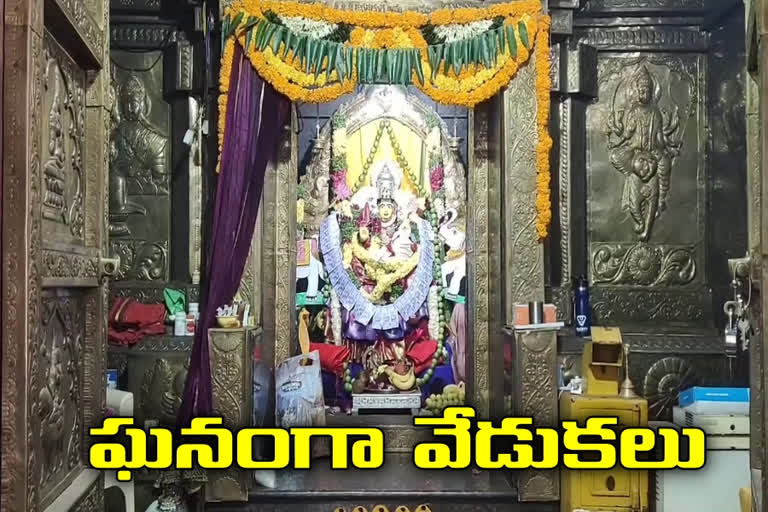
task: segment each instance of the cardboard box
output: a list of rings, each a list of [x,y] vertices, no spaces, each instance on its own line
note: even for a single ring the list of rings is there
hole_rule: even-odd
[[[514,326],[529,325],[530,323],[529,308],[528,304],[516,304],[514,308]],[[557,316],[557,307],[553,304],[544,304],[543,309],[543,324],[552,324],[557,322],[556,318]]]

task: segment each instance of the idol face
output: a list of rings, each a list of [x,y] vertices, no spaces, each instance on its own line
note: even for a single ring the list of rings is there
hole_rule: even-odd
[[[651,93],[652,95],[651,85],[647,80],[642,80],[636,84],[637,97],[638,101],[642,104],[649,104],[651,100]]]
[[[395,213],[395,209],[393,203],[386,201],[384,201],[379,204],[378,209],[379,217],[382,222],[386,223],[390,221],[394,218]]]

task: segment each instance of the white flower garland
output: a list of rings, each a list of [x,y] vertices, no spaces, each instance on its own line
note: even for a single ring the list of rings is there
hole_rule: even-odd
[[[346,127],[340,126],[333,129],[332,138],[332,154],[335,156],[346,155],[347,136]]]
[[[310,19],[302,17],[295,17],[281,16],[280,19],[285,26],[294,33],[308,36],[317,39],[321,39],[328,36],[338,29],[338,25]]]
[[[331,301],[332,329],[334,340],[334,344],[338,346],[342,345],[342,329],[341,306],[338,296],[333,288],[331,288],[330,297],[331,295]]]
[[[438,216],[438,220],[442,218],[445,212],[445,203],[443,199],[439,197],[434,199],[433,205],[436,212]]]
[[[435,340],[439,340],[440,331],[439,310],[439,300],[438,289],[436,285],[432,285],[429,290],[428,305],[429,316],[428,327],[431,338]]]
[[[484,20],[465,24],[456,24],[437,26],[434,29],[436,35],[445,41],[445,43],[450,43],[474,37],[486,32],[493,26],[493,20]]]

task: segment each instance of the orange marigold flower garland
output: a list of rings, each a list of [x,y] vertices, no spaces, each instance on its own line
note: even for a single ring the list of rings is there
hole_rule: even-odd
[[[269,11],[279,16],[301,17],[335,24],[343,23],[353,27],[346,45],[360,48],[383,49],[400,49],[417,48],[421,50],[421,67],[425,79],[423,84],[414,70],[411,83],[438,103],[466,106],[471,108],[495,95],[509,83],[519,68],[533,55],[536,60],[537,128],[538,141],[537,154],[536,230],[540,238],[546,237],[551,218],[549,154],[553,143],[548,130],[550,101],[549,50],[549,17],[541,14],[541,0],[528,0],[492,5],[486,8],[442,9],[427,14],[416,12],[385,12],[343,11],[324,4],[276,0],[239,0],[227,11],[232,16],[241,13],[259,18]],[[519,31],[515,30],[517,53],[514,57],[506,50],[498,54],[492,66],[467,65],[457,74],[453,68],[446,73],[441,69],[434,75],[429,61],[426,42],[420,29],[429,23],[435,26],[472,23],[504,16],[506,24],[516,28],[521,21],[526,26],[530,50],[523,43]],[[283,57],[283,44],[275,53],[269,46],[260,52],[252,43],[245,54],[259,74],[278,91],[293,101],[325,103],[352,92],[357,84],[357,65],[353,63],[351,75],[340,81],[336,71],[326,74],[327,59],[323,61],[320,72],[316,76],[313,68],[307,74],[290,51]],[[220,151],[225,131],[227,98],[235,40],[244,48],[246,39],[244,32],[237,32],[225,42],[221,60],[218,134]]]
[[[553,143],[548,130],[548,125],[550,110],[550,98],[551,82],[549,60],[549,31],[550,21],[547,16],[540,21],[540,26],[535,45],[536,65],[537,122],[538,134],[537,163],[537,196],[536,200],[537,214],[536,228],[540,239],[546,238],[552,215],[551,210],[550,187],[550,152]]]

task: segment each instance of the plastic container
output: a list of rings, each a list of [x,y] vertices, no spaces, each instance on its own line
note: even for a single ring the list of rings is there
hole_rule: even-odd
[[[185,326],[186,330],[185,334],[188,336],[194,336],[195,333],[196,323],[195,315],[190,312],[186,317],[186,324]]]
[[[197,322],[199,318],[199,304],[197,303],[189,303],[188,309],[188,313],[193,314],[194,316],[195,322]]]
[[[186,336],[186,316],[184,312],[176,312],[174,319],[174,336]]]

